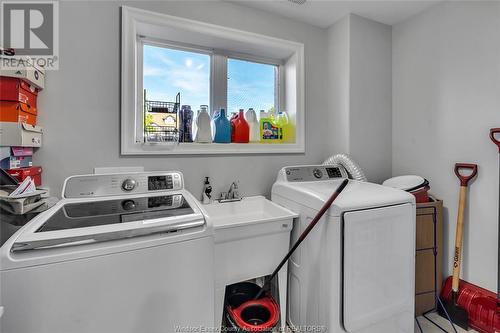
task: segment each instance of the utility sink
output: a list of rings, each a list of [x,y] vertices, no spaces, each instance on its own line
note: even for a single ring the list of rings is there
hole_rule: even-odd
[[[220,326],[223,313],[223,308],[226,286],[239,282],[270,275],[288,252],[290,240],[290,233],[293,227],[293,220],[299,215],[261,196],[244,197],[241,201],[225,202],[221,203],[217,202],[201,207],[207,221],[214,228],[215,254],[215,285],[216,289],[215,302],[215,316],[216,326]],[[278,274],[276,281],[279,291],[279,301],[281,305],[281,319],[286,317],[287,266],[285,265]],[[284,319],[282,323],[284,329]]]
[[[220,229],[248,225],[266,223],[288,219],[292,219],[298,217],[296,213],[284,208],[262,196],[254,196],[250,197],[246,197],[239,201],[227,202],[222,203],[216,202],[203,206],[204,214],[207,219],[211,222],[215,230]]]

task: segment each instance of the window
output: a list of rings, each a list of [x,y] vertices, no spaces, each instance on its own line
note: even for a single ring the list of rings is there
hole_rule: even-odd
[[[143,56],[143,81],[144,99],[150,101],[174,101],[176,95],[180,92],[181,104],[196,110],[202,105],[210,105],[210,80],[211,54],[175,49],[173,45],[162,45],[158,43],[152,45],[145,41],[142,48]],[[247,110],[251,108],[258,111],[274,112],[278,109],[277,102],[279,93],[277,89],[278,71],[277,65],[256,62],[219,56],[227,65],[227,83],[227,96],[220,97],[226,99],[226,104],[218,106],[227,109],[228,115],[242,109]],[[151,112],[148,118],[156,120],[152,124],[159,126],[165,125],[162,120],[171,118],[163,116],[159,113]],[[226,89],[215,89],[217,94],[222,94]],[[211,107],[211,116],[219,111]]]
[[[230,112],[237,112],[239,108],[247,109],[252,108],[258,111],[263,110],[269,112],[273,112],[278,109],[277,104],[278,94],[276,80],[277,82],[278,67],[274,65],[265,64],[229,58],[227,61],[227,107]]]
[[[122,7],[122,125],[121,138],[122,154],[187,154],[240,153],[277,153],[304,152],[303,65],[303,45],[296,43],[161,14],[126,7]],[[228,118],[240,109],[254,109],[258,117],[268,115],[263,123],[257,118],[255,124],[263,127],[267,134],[257,134],[257,139],[247,143],[215,143],[209,138],[209,143],[193,142],[185,137],[187,132],[194,137],[196,113],[206,105],[213,118],[221,108],[226,109]],[[188,105],[191,109],[190,124],[183,115]],[[271,146],[265,143],[278,143]]]
[[[144,44],[143,49],[143,87],[146,99],[156,101],[174,101],[177,93],[180,93],[182,104],[186,104],[195,107],[202,105],[208,105],[210,101],[210,56],[206,54]]]

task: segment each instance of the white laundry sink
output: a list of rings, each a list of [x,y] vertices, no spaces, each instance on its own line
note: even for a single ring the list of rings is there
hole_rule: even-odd
[[[245,197],[240,201],[208,204],[201,207],[205,216],[209,223],[214,228],[215,250],[215,285],[216,289],[215,302],[215,314],[216,326],[220,325],[223,311],[224,295],[226,286],[234,283],[265,276],[270,275],[280,262],[289,249],[290,235],[293,225],[293,221],[298,215],[293,212],[274,203],[262,196]],[[281,316],[285,319],[287,280],[287,265],[278,273],[279,299],[281,306]]]
[[[246,197],[239,201],[219,203],[217,201],[211,204],[203,206],[204,214],[207,219],[209,219],[215,230],[219,229],[256,224],[268,223],[285,219],[295,218],[299,215],[269,200],[262,196],[253,196],[251,197]]]

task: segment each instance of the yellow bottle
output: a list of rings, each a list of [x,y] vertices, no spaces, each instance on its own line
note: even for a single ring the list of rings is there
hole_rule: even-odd
[[[260,142],[265,143],[274,143],[279,142],[279,138],[280,134],[279,128],[273,119],[268,113],[261,109],[260,114],[260,122],[259,120],[260,128]]]
[[[293,125],[287,115],[286,111],[281,111],[278,115],[278,119],[277,124],[280,129],[280,142],[287,143],[293,143],[295,140],[295,129]]]

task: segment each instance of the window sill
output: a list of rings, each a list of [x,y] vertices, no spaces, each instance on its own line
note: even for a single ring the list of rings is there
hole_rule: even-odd
[[[305,149],[302,145],[289,143],[250,143],[246,144],[234,143],[225,144],[215,143],[182,143],[173,145],[151,144],[136,144],[121,151],[122,155],[209,155],[232,154],[281,154],[304,153]]]

